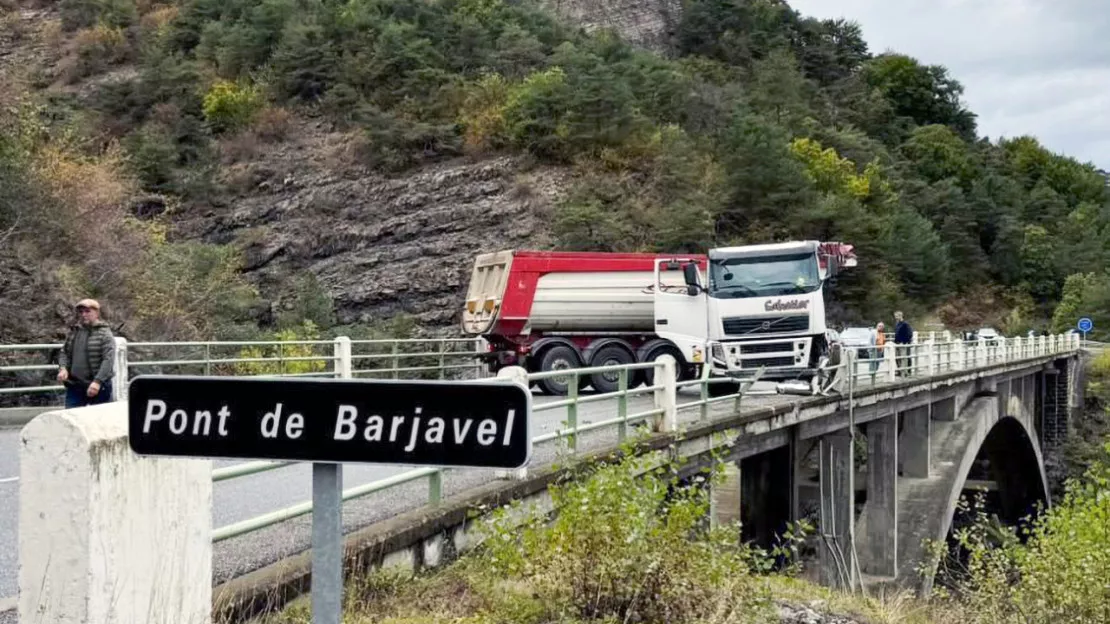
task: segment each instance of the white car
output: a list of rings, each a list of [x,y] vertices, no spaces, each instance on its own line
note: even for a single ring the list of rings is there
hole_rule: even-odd
[[[978,338],[984,340],[989,345],[996,345],[1001,337],[1000,333],[994,329],[989,327],[979,329],[976,333]]]

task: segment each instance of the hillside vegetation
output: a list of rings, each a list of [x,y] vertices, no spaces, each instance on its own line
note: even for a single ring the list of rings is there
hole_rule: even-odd
[[[242,334],[259,325],[299,325],[305,312],[325,332],[338,321],[328,305],[339,294],[305,270],[298,281],[278,280],[288,303],[277,316],[262,309],[269,294],[242,276],[241,246],[212,236],[203,241],[175,234],[178,221],[227,217],[252,187],[235,188],[228,167],[272,154],[306,123],[348,136],[354,164],[399,177],[440,161],[526,154],[534,165],[563,167],[572,173],[547,221],[556,244],[567,249],[680,251],[805,237],[852,242],[859,251],[861,266],[838,283],[836,312],[844,321],[886,319],[895,307],[938,315],[953,328],[993,323],[1012,331],[1072,324],[1077,311],[1109,310],[1110,212],[1105,179],[1092,167],[1050,152],[1029,136],[993,142],[977,133],[974,113],[961,102],[962,85],[944,69],[899,54],[871,54],[856,23],[806,19],[778,0],[694,0],[687,4],[668,57],[632,48],[611,31],[584,33],[527,2],[492,0],[168,0],[60,0],[56,17],[31,30],[15,11],[5,17],[14,50],[39,46],[37,56],[7,66],[0,145],[0,238],[7,248],[0,259],[47,275],[19,282],[31,293],[90,293],[110,299],[133,332],[148,337]]]

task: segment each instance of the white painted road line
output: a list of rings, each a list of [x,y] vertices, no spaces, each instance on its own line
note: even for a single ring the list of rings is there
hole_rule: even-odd
[[[11,482],[15,482],[19,480],[19,477],[9,477],[11,478],[0,479],[0,484],[8,483]]]
[[[7,598],[0,598],[0,613],[8,611],[12,611],[16,609],[18,605],[18,601],[16,597],[9,597]]]

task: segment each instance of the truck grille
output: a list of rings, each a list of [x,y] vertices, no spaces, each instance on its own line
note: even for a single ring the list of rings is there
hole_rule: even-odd
[[[803,332],[809,329],[809,315],[792,315],[792,316],[757,318],[723,318],[723,328],[726,335],[754,335],[771,333],[794,332]]]
[[[748,368],[769,367],[791,367],[795,366],[795,359],[791,356],[783,357],[753,358],[750,359],[746,358],[742,360],[742,368]]]
[[[750,344],[740,346],[740,353],[744,354],[773,353],[794,352],[794,347],[793,343],[787,342],[780,342],[778,343],[772,343]]]

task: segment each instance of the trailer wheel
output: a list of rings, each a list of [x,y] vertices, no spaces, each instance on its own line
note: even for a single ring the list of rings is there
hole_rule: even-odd
[[[569,346],[560,344],[545,350],[540,360],[540,372],[582,368],[582,362],[576,350]],[[568,392],[570,376],[541,379],[537,383],[542,392],[551,395],[565,396]],[[580,389],[583,380],[579,379]]]
[[[591,358],[590,366],[595,367],[634,364],[636,359],[627,350],[616,344],[610,344],[599,349]],[[592,386],[598,393],[607,393],[619,391],[619,373],[614,371],[607,373],[598,373],[590,376]],[[627,388],[634,388],[638,379],[637,371],[628,371],[628,377]]]

